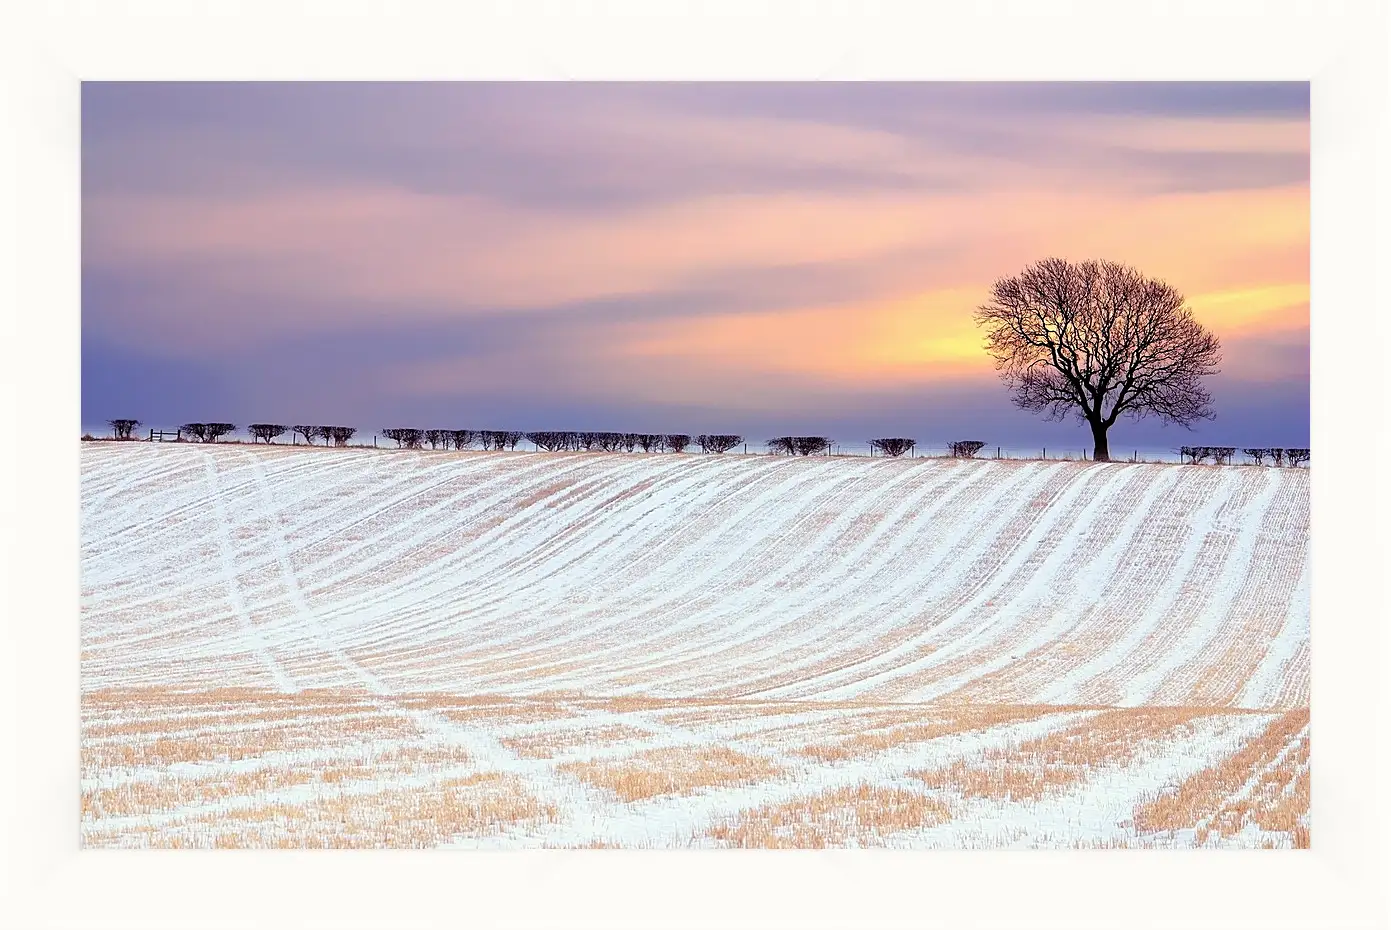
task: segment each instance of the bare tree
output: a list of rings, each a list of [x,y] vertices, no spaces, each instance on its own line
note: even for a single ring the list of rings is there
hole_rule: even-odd
[[[449,431],[449,438],[456,450],[462,450],[471,447],[477,437],[476,431],[465,429]]]
[[[315,440],[319,435],[319,426],[301,424],[293,426],[293,433],[304,437],[307,444],[313,445]]]
[[[622,450],[623,438],[623,434],[612,432],[599,432],[594,434],[594,444],[600,451],[607,452],[617,452]]]
[[[690,444],[692,436],[685,434],[664,434],[661,438],[661,447],[667,451],[675,453],[683,453]]]
[[[1304,448],[1284,448],[1284,455],[1289,467],[1297,467],[1301,464],[1310,461],[1310,449]]]
[[[515,448],[516,443],[525,437],[521,432],[490,430],[484,430],[478,432],[483,450],[503,451]]]
[[[639,434],[627,433],[620,434],[619,445],[622,450],[629,453],[633,452],[640,439]]]
[[[1237,449],[1233,447],[1209,446],[1184,446],[1180,448],[1180,455],[1189,458],[1192,464],[1202,464],[1210,457],[1216,465],[1230,464]],[[1253,450],[1245,450],[1249,454]],[[1262,450],[1268,452],[1274,450]]]
[[[451,431],[439,429],[427,429],[423,431],[424,441],[429,443],[432,450],[438,448],[441,444],[447,449],[450,443],[452,436]]]
[[[120,440],[130,440],[134,429],[140,425],[140,421],[133,419],[115,419],[107,421],[109,426],[112,429],[114,438]]]
[[[638,434],[637,441],[643,452],[646,453],[661,449],[662,445],[662,436],[658,434]]]
[[[398,448],[421,448],[424,432],[423,430],[414,428],[388,428],[380,431],[383,436],[396,442]]]
[[[1190,429],[1193,421],[1215,417],[1202,379],[1219,372],[1220,341],[1195,320],[1182,295],[1165,281],[1145,277],[1129,266],[1107,261],[1088,261],[1077,264],[1050,257],[1026,268],[1020,275],[995,281],[989,302],[976,309],[976,322],[986,328],[986,346],[1019,408],[1045,412],[1051,420],[1076,415],[1092,428],[1095,461],[1109,461],[1108,430],[1122,414],[1136,419],[1152,414]]]
[[[179,432],[189,434],[195,441],[202,442],[208,441],[208,424],[195,422],[193,423],[185,423],[179,427]]]
[[[236,428],[234,424],[223,422],[207,423],[208,442],[216,442],[223,436],[234,432]]]
[[[328,438],[331,438],[335,445],[341,447],[346,446],[357,430],[352,427],[338,426],[326,427],[328,431]]]
[[[1243,453],[1254,460],[1254,464],[1258,465],[1262,465],[1264,460],[1272,451],[1268,448],[1243,448]]]
[[[254,442],[259,440],[270,443],[277,437],[284,434],[287,430],[286,426],[278,424],[252,424],[248,426],[248,431],[252,437]]]
[[[562,451],[568,447],[568,435],[558,431],[536,431],[526,433],[525,438],[533,443],[538,449],[548,452]]]
[[[743,442],[743,436],[731,434],[701,434],[696,437],[696,443],[701,447],[703,452],[721,454],[726,452]]]
[[[973,458],[986,443],[982,441],[956,441],[949,444],[948,448],[952,457]]]
[[[886,456],[893,457],[899,457],[912,450],[916,444],[914,439],[908,438],[882,438],[870,440],[870,446]]]
[[[806,436],[785,436],[768,440],[766,444],[770,451],[776,454],[798,455],[805,456],[826,452],[832,446],[832,440],[828,437]]]
[[[1283,467],[1285,463],[1285,448],[1270,448],[1270,453],[1273,464],[1277,467]]]

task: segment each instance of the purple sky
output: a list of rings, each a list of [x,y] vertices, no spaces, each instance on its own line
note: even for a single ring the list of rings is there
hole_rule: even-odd
[[[973,437],[1010,448],[1085,448],[1085,431],[1015,410],[991,369],[969,315],[992,281],[1046,255],[1125,261],[1173,283],[1224,342],[1224,373],[1211,381],[1218,417],[1190,433],[1149,420],[1117,424],[1112,450],[1170,448],[1182,443],[1308,445],[1308,84],[83,84],[83,427],[123,415],[170,427],[187,420],[348,423],[368,433],[385,426],[658,431],[827,434],[849,443],[888,433],[934,442]]]

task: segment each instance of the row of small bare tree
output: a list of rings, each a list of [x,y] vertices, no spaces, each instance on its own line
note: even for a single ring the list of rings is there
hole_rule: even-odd
[[[1310,450],[1305,448],[1250,447],[1240,450],[1258,465],[1263,465],[1268,458],[1277,467],[1297,467],[1310,460]],[[1180,448],[1180,456],[1194,464],[1201,464],[1211,459],[1214,464],[1229,464],[1237,451],[1235,447],[1199,446],[1184,446]]]
[[[1310,459],[1310,449],[1262,447],[1253,447],[1240,450],[1261,466],[1268,457],[1276,466],[1285,466],[1296,467]],[[1203,464],[1210,460],[1215,464],[1230,464],[1237,451],[1237,447],[1215,446],[1182,446],[1179,451],[1182,459],[1193,464]]]
[[[537,431],[525,433],[525,437],[541,451],[586,451],[631,452],[639,449],[644,452],[662,452],[683,453],[694,441],[704,452],[723,453],[742,442],[742,437],[733,435],[701,434],[695,437],[688,434],[646,434],[591,431]]]
[[[387,428],[380,431],[383,436],[396,442],[397,446],[403,448],[422,448],[427,442],[432,449],[468,449],[477,444],[484,450],[500,451],[513,450],[524,436],[521,432],[513,431],[478,430],[460,429],[456,430],[405,428]]]
[[[280,424],[257,423],[248,425],[248,432],[255,441],[271,442],[288,431],[295,435],[304,437],[306,444],[314,445],[317,439],[322,439],[325,445],[331,443],[337,446],[346,446],[356,431],[355,427],[300,424],[290,427]],[[197,424],[190,424],[181,428],[186,430]]]
[[[235,431],[236,427],[233,423],[217,422],[207,423],[196,422],[180,425],[179,431],[188,435],[198,442],[215,442],[222,437]]]

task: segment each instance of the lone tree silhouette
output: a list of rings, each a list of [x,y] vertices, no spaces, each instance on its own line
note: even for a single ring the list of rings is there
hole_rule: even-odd
[[[1219,372],[1220,341],[1194,319],[1181,294],[1166,282],[1146,277],[1130,266],[1107,261],[1071,262],[1049,257],[993,284],[990,301],[976,309],[975,321],[986,329],[986,346],[1019,408],[1047,412],[1049,420],[1074,415],[1091,425],[1095,461],[1109,461],[1107,432],[1122,414],[1137,419],[1152,414],[1187,428],[1197,419],[1213,419],[1212,400],[1201,379]]]

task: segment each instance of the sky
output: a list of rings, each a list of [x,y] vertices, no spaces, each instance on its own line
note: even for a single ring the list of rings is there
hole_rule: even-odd
[[[1121,261],[1172,284],[1223,344],[1222,373],[1208,380],[1218,418],[1187,430],[1150,419],[1116,424],[1111,453],[1191,444],[1307,446],[1309,431],[1309,95],[1307,83],[668,83],[84,83],[82,93],[82,426],[94,430],[116,416],[170,428],[188,420],[355,424],[364,435],[388,426],[742,433],[753,441],[787,433],[828,435],[850,445],[880,435],[912,436],[925,445],[970,438],[1011,449],[1088,447],[1089,431],[1014,408],[971,317],[994,281],[1046,256]]]

